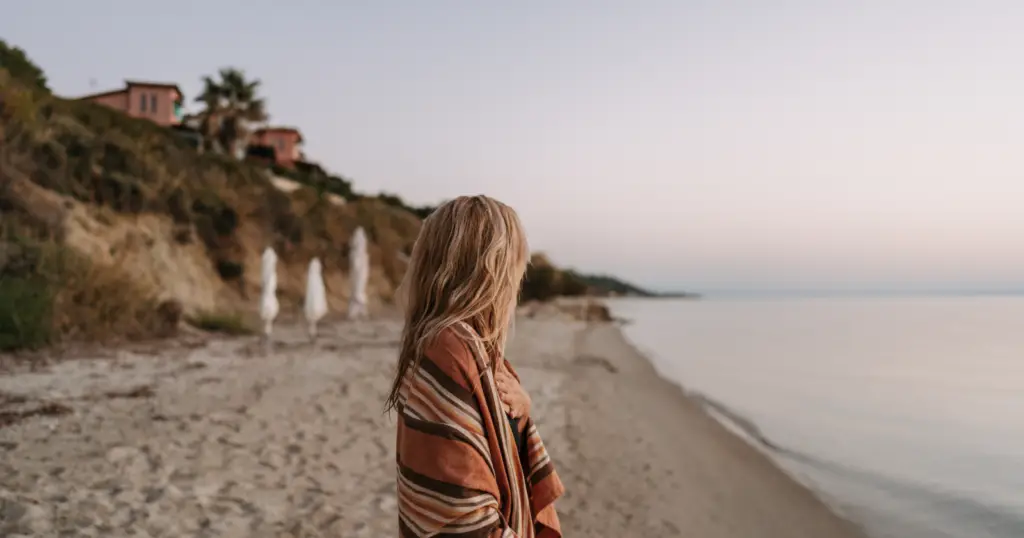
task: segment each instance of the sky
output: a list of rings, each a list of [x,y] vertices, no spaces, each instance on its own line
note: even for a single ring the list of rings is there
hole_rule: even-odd
[[[460,194],[488,193],[518,209],[532,244],[562,265],[619,276],[645,286],[666,290],[819,290],[1024,289],[1024,3],[1017,0],[635,0],[405,1],[131,0],[35,0],[4,5],[0,37],[23,48],[45,69],[55,93],[74,96],[120,87],[127,78],[179,83],[191,103],[204,75],[232,65],[261,80],[272,123],[297,126],[305,133],[307,157],[349,178],[364,192],[391,191],[416,204],[432,204]]]

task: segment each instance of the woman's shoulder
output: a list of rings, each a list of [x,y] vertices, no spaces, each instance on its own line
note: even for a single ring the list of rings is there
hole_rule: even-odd
[[[471,350],[472,343],[469,337],[461,333],[457,328],[450,327],[442,330],[426,347],[425,352],[426,359],[450,377],[455,378],[465,376],[469,379],[474,379],[480,374],[474,354]]]

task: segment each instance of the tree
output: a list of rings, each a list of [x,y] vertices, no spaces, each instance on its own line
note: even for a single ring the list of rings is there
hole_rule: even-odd
[[[205,104],[204,109],[199,113],[200,129],[210,147],[215,141],[220,150],[231,155],[237,155],[249,136],[252,124],[268,120],[264,99],[257,95],[261,83],[259,79],[248,80],[242,70],[231,68],[223,68],[218,72],[219,80],[215,80],[210,76],[203,77],[203,89],[195,101]]]
[[[583,278],[579,274],[572,270],[567,270],[562,272],[560,291],[563,296],[581,296],[589,293],[589,287]]]
[[[520,295],[522,301],[536,300],[541,301],[546,301],[558,296],[582,296],[590,293],[590,287],[582,276],[575,271],[559,269],[542,253],[533,253],[526,272]]]
[[[393,207],[405,210],[415,215],[422,220],[427,218],[436,208],[428,205],[422,206],[413,206],[409,205],[397,195],[382,192],[376,196],[382,202]]]
[[[220,113],[222,108],[220,87],[208,76],[203,78],[204,89],[196,98],[196,102],[204,103],[205,108],[199,113],[194,116],[196,123],[195,127],[199,130],[203,138],[204,149],[223,151],[223,148],[218,147],[219,131],[221,117]]]
[[[8,45],[4,40],[0,39],[0,67],[6,70],[12,78],[30,87],[47,92],[50,92],[45,74],[26,54],[23,49],[15,46]]]
[[[560,294],[556,285],[556,271],[554,267],[543,265],[529,265],[527,269],[522,285],[520,296],[520,300],[524,302],[533,300],[542,301],[546,301]]]

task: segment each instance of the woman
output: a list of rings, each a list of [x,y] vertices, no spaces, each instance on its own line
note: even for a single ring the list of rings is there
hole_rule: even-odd
[[[504,358],[504,348],[515,313],[518,292],[528,262],[528,247],[519,219],[511,208],[486,196],[460,197],[437,208],[423,223],[401,288],[405,307],[405,322],[396,376],[386,406],[398,411],[397,456],[400,537],[560,538],[560,524],[552,503],[565,492],[530,417],[530,402],[510,364]]]

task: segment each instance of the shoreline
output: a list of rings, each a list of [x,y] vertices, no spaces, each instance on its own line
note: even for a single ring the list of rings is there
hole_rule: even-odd
[[[678,384],[661,377],[652,362],[635,347],[617,323],[579,323],[537,320],[534,324],[562,324],[575,333],[562,398],[565,402],[565,422],[554,425],[568,434],[549,440],[552,416],[538,409],[538,425],[572,496],[558,503],[566,532],[605,536],[698,536],[712,538],[768,537],[864,538],[863,530],[839,515],[811,490],[784,470],[766,454],[726,428]],[[553,327],[526,327],[521,332],[539,336],[529,340],[515,340],[508,355],[522,375],[524,356],[543,355],[544,333]],[[548,358],[529,360],[531,374],[539,376],[558,368]],[[524,382],[532,392],[531,379],[523,374]]]
[[[0,427],[0,535],[77,536],[199,536],[221,537],[336,536],[373,538],[396,535],[393,418],[382,413],[400,330],[400,321],[387,319],[355,323],[331,321],[315,346],[307,342],[302,326],[283,325],[275,333],[274,353],[265,356],[257,339],[194,335],[152,345],[109,349],[81,348],[75,356],[36,367],[15,364],[0,377]],[[650,361],[633,347],[617,323],[576,321],[563,313],[519,320],[508,353],[533,401],[533,414],[568,492],[557,504],[566,536],[615,536],[731,538],[864,537],[756,449],[725,429],[675,384],[661,378]]]
[[[731,435],[739,439],[765,457],[770,464],[821,502],[824,508],[840,519],[854,527],[859,536],[868,537],[867,531],[849,517],[824,494],[816,490],[803,479],[787,470],[782,463],[776,460],[777,454],[788,451],[764,435],[759,426],[741,415],[737,415],[732,409],[705,394],[688,389],[683,383],[664,377],[657,370],[651,358],[644,354],[626,334],[623,328],[625,324],[632,323],[632,320],[622,320],[619,329],[622,338],[637,356],[650,364],[656,376],[673,386],[686,398],[690,400]]]

